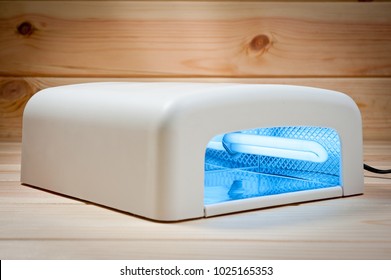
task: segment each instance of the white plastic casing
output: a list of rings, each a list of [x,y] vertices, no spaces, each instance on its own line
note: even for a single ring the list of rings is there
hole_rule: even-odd
[[[23,183],[121,210],[152,219],[164,221],[175,221],[302,201],[359,194],[363,192],[362,151],[362,129],[360,112],[352,99],[346,95],[333,91],[309,87],[277,85],[178,83],[92,83],[55,87],[40,91],[31,98],[24,111],[21,179]],[[333,127],[339,134],[342,154],[341,187],[247,199],[212,205],[204,206],[204,160],[207,143],[215,135],[232,131],[262,127],[287,126],[304,126]]]

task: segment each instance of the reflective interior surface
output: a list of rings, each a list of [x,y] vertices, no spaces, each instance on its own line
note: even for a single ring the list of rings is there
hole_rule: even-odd
[[[337,132],[330,128],[296,126],[298,127],[282,127],[260,128],[227,133],[213,137],[207,146],[205,156],[205,171],[204,184],[205,188],[204,201],[206,205],[227,201],[292,192],[330,187],[340,185],[340,172],[341,160],[340,141]],[[307,157],[310,152],[315,156]],[[327,153],[321,156],[320,153]]]

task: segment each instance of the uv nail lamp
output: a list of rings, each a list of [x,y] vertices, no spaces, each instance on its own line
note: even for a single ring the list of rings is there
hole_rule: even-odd
[[[357,106],[347,95],[324,89],[296,86],[272,85],[173,83],[91,83],[50,88],[40,91],[31,98],[24,111],[21,182],[27,184],[156,220],[171,221],[218,215],[227,213],[307,201],[361,194],[363,190],[361,117]]]

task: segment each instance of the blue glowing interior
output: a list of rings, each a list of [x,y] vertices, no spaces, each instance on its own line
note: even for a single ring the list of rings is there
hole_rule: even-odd
[[[336,131],[330,128],[301,126],[293,127],[276,127],[245,130],[214,136],[207,145],[205,156],[204,201],[205,205],[219,203],[227,201],[279,194],[337,186],[341,185],[340,175],[341,161],[341,153],[339,136]]]

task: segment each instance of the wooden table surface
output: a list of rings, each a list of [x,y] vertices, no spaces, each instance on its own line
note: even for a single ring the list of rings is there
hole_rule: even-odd
[[[20,184],[20,143],[0,143],[0,259],[391,259],[391,176],[374,174],[365,172],[365,195],[291,205],[210,218],[174,223],[158,223],[79,201],[67,198]],[[381,168],[391,168],[391,142],[371,142],[364,145],[365,162]]]

